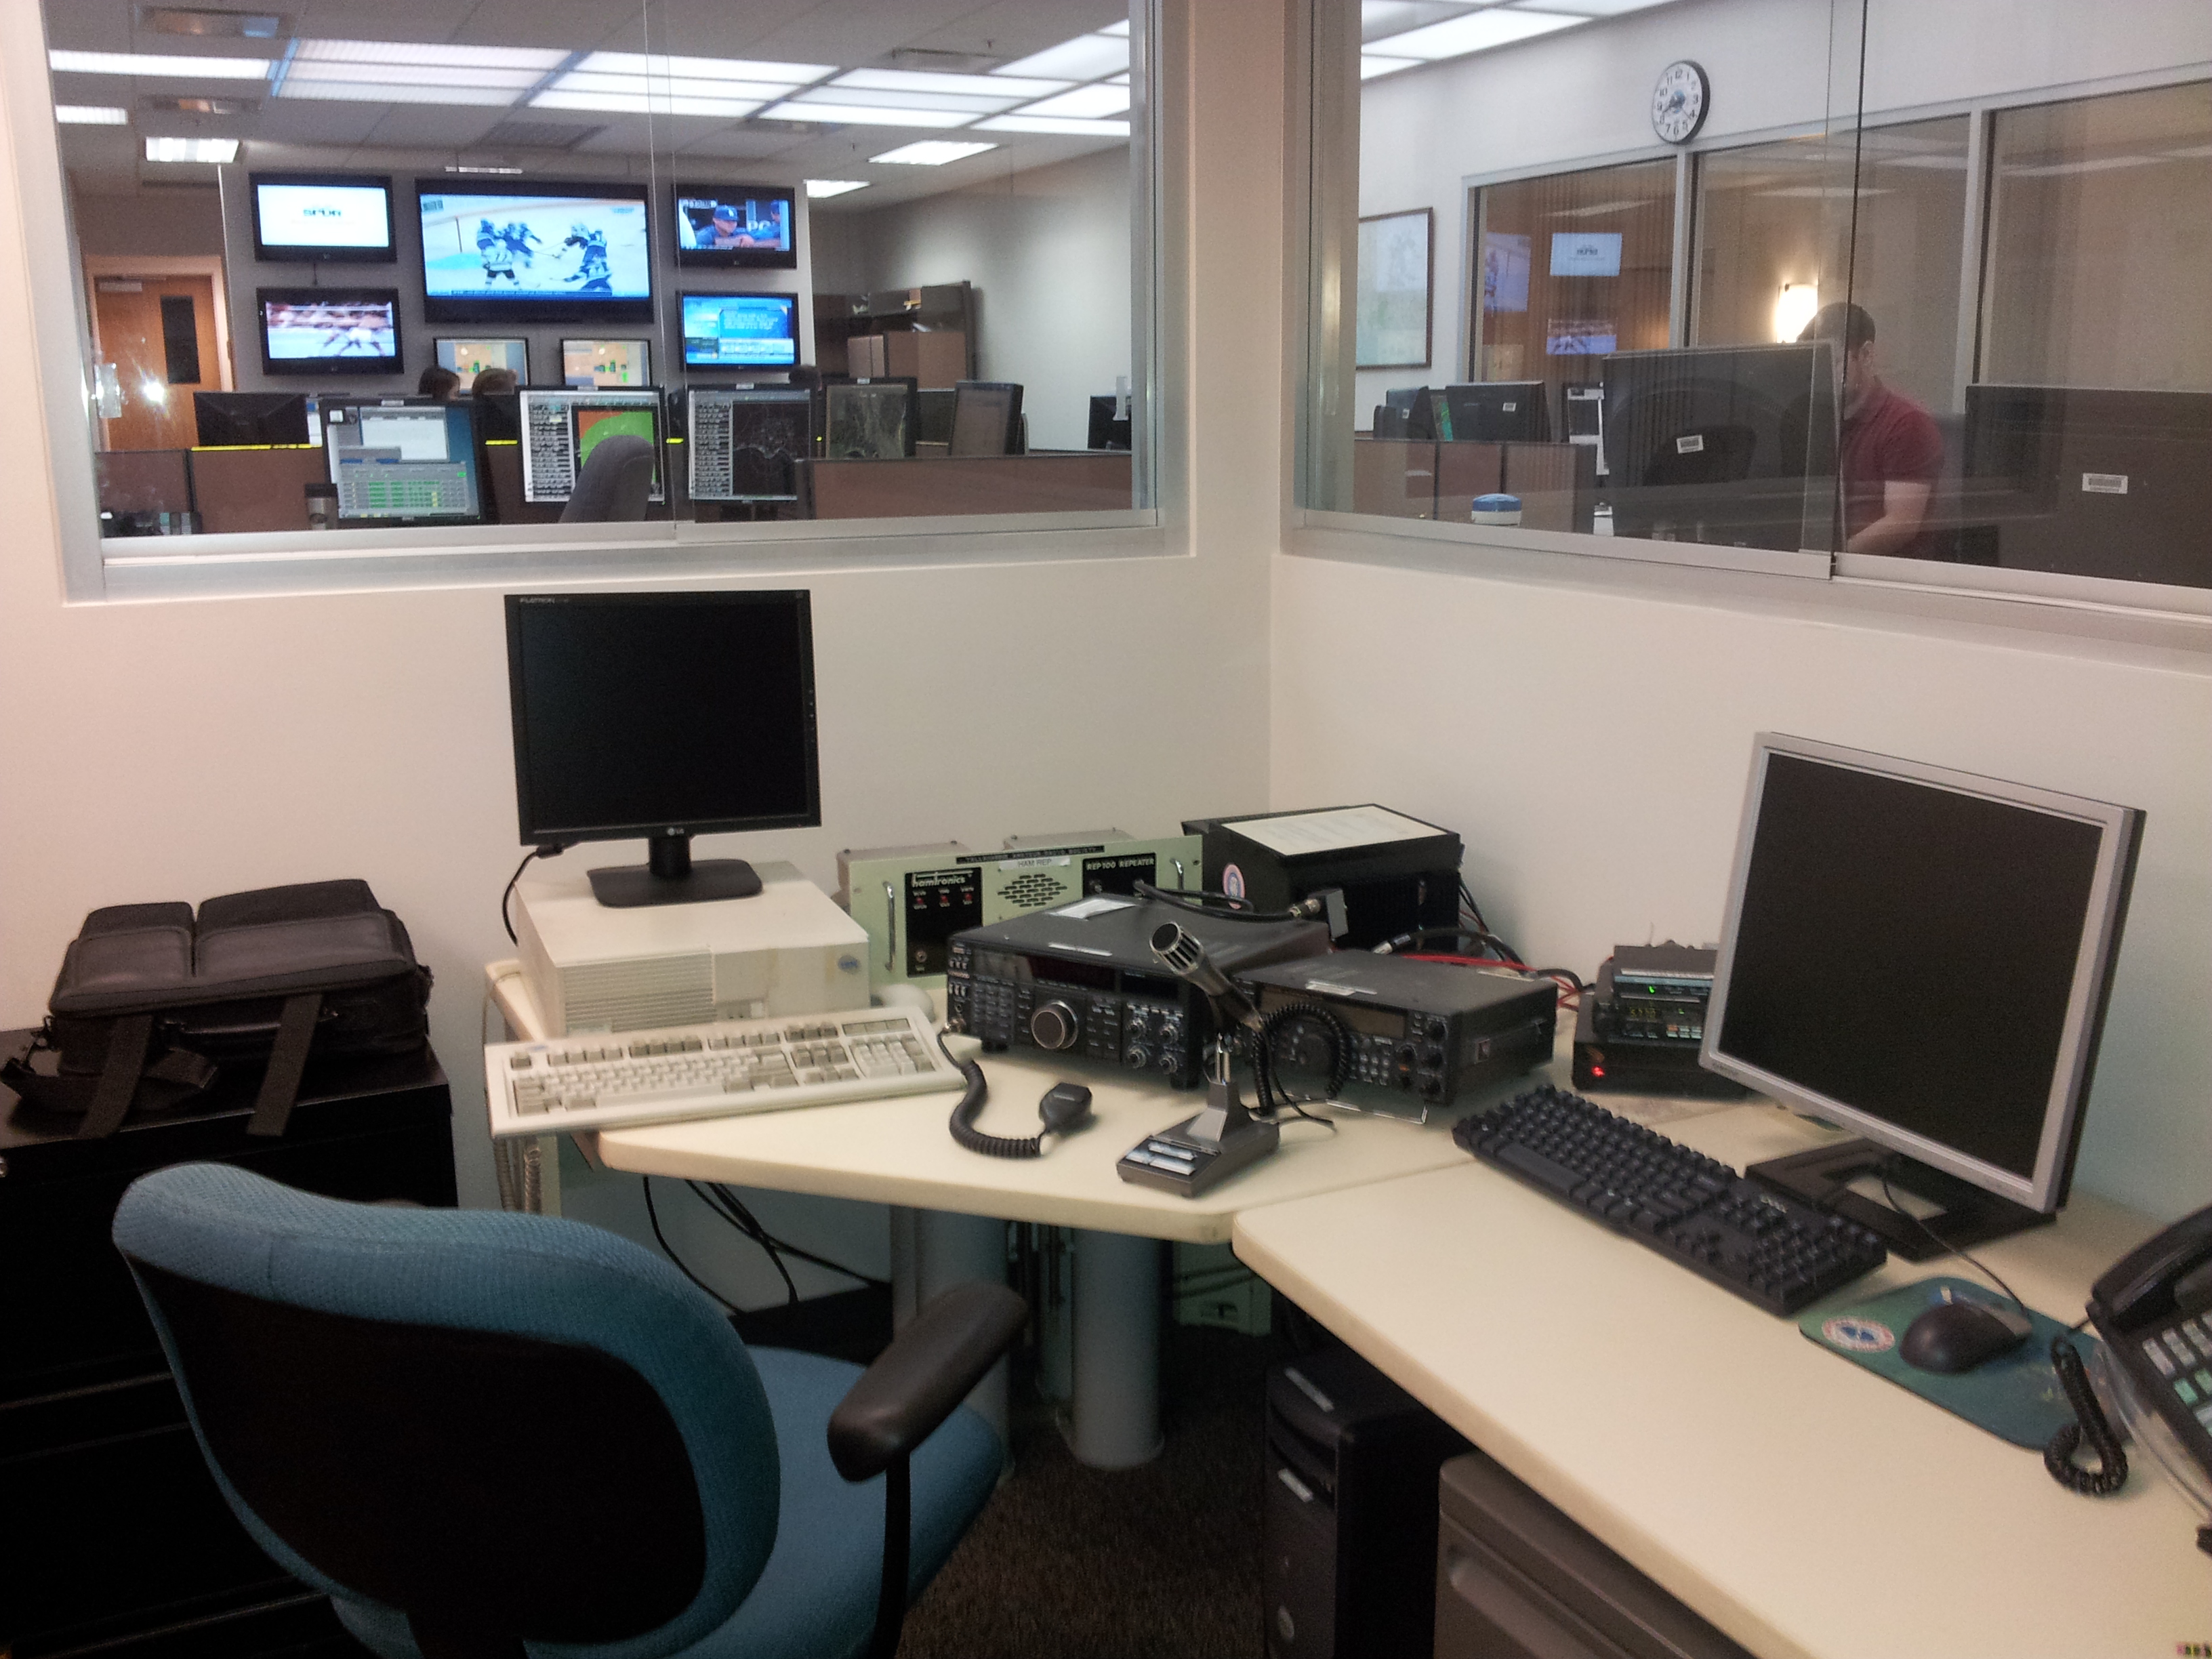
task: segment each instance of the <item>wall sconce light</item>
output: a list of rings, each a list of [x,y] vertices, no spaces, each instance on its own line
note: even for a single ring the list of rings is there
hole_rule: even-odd
[[[1819,310],[1820,301],[1817,285],[1811,283],[1784,283],[1780,289],[1773,311],[1774,338],[1780,343],[1796,342]]]

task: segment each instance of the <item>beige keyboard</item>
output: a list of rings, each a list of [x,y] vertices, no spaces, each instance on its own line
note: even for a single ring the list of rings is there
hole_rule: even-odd
[[[589,1034],[552,1041],[486,1045],[485,1061],[491,1133],[494,1138],[592,1129],[790,1109],[957,1088],[962,1078],[934,1046],[929,1017],[919,1009],[895,1007],[715,1023],[618,1034]]]

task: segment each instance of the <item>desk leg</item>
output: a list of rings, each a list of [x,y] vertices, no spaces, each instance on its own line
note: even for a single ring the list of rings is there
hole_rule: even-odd
[[[1140,1465],[1158,1455],[1164,1443],[1159,1425],[1158,1374],[1161,1242],[1093,1230],[1074,1231],[1074,1364],[1072,1448],[1079,1462],[1095,1468],[1120,1468]]]
[[[896,1207],[891,1211],[894,1325],[902,1325],[915,1312],[945,1290],[973,1279],[1003,1285],[1006,1279],[1006,1227],[1004,1220],[954,1213]],[[1009,1362],[1002,1358],[970,1393],[966,1401],[989,1422],[1005,1446],[1011,1449]]]

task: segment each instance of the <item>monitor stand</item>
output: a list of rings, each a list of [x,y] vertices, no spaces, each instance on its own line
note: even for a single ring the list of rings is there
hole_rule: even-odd
[[[1853,1140],[1753,1164],[1744,1171],[1747,1178],[1771,1189],[1843,1217],[1876,1233],[1891,1250],[1906,1261],[1920,1262],[2054,1221],[2056,1216],[2035,1211],[1978,1188],[1940,1170],[1864,1139]],[[1885,1176],[1901,1200],[1909,1195],[1936,1206],[1937,1212],[1918,1219],[1850,1188],[1852,1182],[1864,1176]]]
[[[699,902],[750,897],[763,891],[763,882],[752,866],[742,859],[692,860],[688,834],[656,835],[649,838],[647,865],[600,867],[588,872],[594,896],[601,905],[610,908],[634,908],[665,904]]]

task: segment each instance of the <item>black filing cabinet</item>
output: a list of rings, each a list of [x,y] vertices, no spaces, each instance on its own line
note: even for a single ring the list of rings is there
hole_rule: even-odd
[[[1425,1659],[1431,1650],[1437,1468],[1468,1443],[1387,1377],[1347,1349],[1328,1349],[1275,1366],[1267,1380],[1267,1486],[1263,1506],[1263,1583],[1269,1659]]]
[[[30,1659],[98,1652],[103,1659],[171,1659],[357,1652],[323,1602],[274,1565],[233,1518],[205,1468],[135,1285],[108,1236],[113,1212],[129,1182],[152,1169],[193,1160],[231,1162],[303,1189],[353,1200],[400,1198],[444,1207],[455,1203],[448,1085],[434,1054],[310,1068],[284,1137],[269,1141],[246,1137],[255,1078],[224,1078],[209,1095],[175,1113],[135,1118],[107,1140],[76,1139],[73,1122],[35,1115],[0,1088],[0,1653]],[[19,1052],[29,1033],[0,1033],[0,1052]]]

